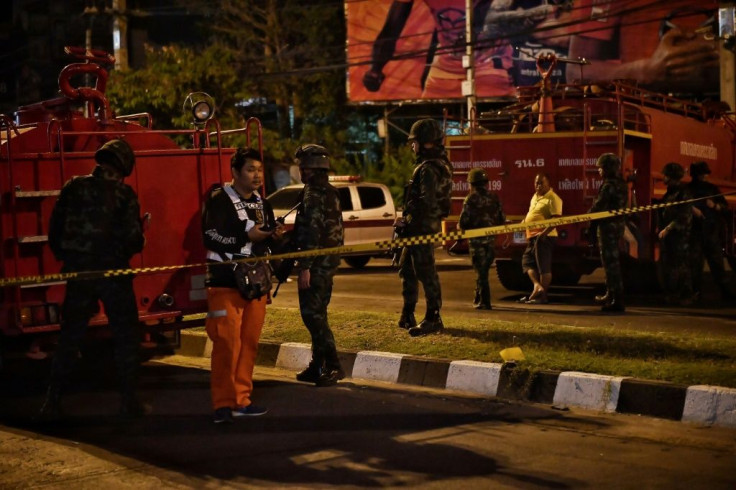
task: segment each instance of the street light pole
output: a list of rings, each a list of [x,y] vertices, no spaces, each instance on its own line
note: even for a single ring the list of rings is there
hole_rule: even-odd
[[[732,111],[736,106],[736,53],[733,49],[734,36],[736,36],[736,4],[732,1],[724,1],[720,3],[719,14],[719,37],[726,42],[720,42],[719,50],[720,54],[720,99],[730,105]]]
[[[474,47],[473,24],[473,0],[466,0],[466,30],[465,34],[466,44],[466,54],[463,58],[463,65],[466,70],[466,79],[463,83],[462,88],[462,93],[467,99],[467,108],[469,125],[472,126],[475,113],[476,95],[474,73]]]
[[[113,42],[115,61],[115,69],[123,70],[127,70],[129,66],[128,59],[127,34],[127,27],[126,0],[113,0],[112,4],[113,24]]]

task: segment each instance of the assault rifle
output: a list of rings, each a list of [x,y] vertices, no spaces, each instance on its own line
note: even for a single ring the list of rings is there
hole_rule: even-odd
[[[283,259],[274,270],[274,275],[278,281],[278,282],[273,294],[274,299],[276,297],[281,284],[287,281],[294,268],[296,259]],[[285,243],[280,248],[280,252],[287,253],[294,251],[294,246],[290,239],[287,239]],[[285,222],[285,218],[294,211],[302,204],[299,202],[282,216],[274,220],[282,224]],[[261,228],[264,231],[269,231],[275,227],[275,222],[273,227],[266,228],[265,226]]]

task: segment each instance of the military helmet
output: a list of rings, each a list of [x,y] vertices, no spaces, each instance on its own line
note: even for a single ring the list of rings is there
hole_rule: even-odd
[[[698,162],[694,162],[690,165],[689,169],[689,173],[692,178],[702,175],[711,174],[711,172],[707,162],[700,161]]]
[[[467,180],[470,184],[483,183],[488,183],[488,178],[485,171],[481,168],[474,168],[469,171],[468,175]]]
[[[417,121],[412,125],[408,139],[410,142],[415,140],[420,144],[441,142],[444,136],[444,134],[438,123],[433,119],[422,119]]]
[[[674,162],[670,162],[665,165],[662,170],[662,173],[664,176],[674,180],[678,180],[682,179],[685,173],[684,168],[679,164]]]
[[[329,170],[330,166],[329,153],[325,147],[315,144],[304,144],[297,148],[295,152],[295,163],[301,168],[322,169]]]
[[[127,142],[121,139],[115,139],[107,142],[98,149],[95,154],[95,160],[101,164],[107,164],[115,168],[125,177],[129,176],[133,170],[135,162],[135,156],[132,148]]]
[[[602,168],[606,172],[614,172],[618,170],[621,165],[621,161],[619,157],[615,154],[611,153],[605,153],[598,157],[596,162],[596,166]]]

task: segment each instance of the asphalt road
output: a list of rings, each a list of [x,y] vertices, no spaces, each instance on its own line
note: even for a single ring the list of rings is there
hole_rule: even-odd
[[[627,299],[627,310],[625,315],[603,315],[593,301],[593,297],[604,290],[604,275],[600,269],[590,276],[584,276],[577,287],[552,287],[549,305],[526,305],[515,302],[525,293],[517,291],[508,291],[500,285],[493,268],[490,273],[493,311],[476,311],[472,307],[475,279],[468,256],[450,256],[438,249],[437,262],[443,296],[443,315],[489,316],[506,321],[543,322],[579,327],[604,326],[645,331],[672,331],[676,332],[703,331],[718,335],[736,335],[736,304],[724,304],[719,300],[709,275],[705,273],[704,286],[705,298],[698,304],[685,308],[665,305],[658,294],[628,294]],[[372,259],[364,269],[354,269],[342,263],[335,281],[330,308],[393,312],[399,317],[402,306],[401,290],[397,270],[392,268],[388,259]],[[273,306],[298,307],[295,281],[282,285]],[[421,294],[416,316],[419,321],[424,312],[424,300]]]
[[[251,488],[255,486],[313,488],[417,487],[435,489],[464,488],[532,489],[567,488],[733,489],[736,485],[736,430],[700,428],[683,423],[616,414],[604,415],[578,410],[562,411],[546,406],[525,405],[409,388],[398,390],[387,385],[346,383],[334,388],[320,389],[293,381],[293,373],[256,368],[255,400],[271,409],[265,416],[238,420],[231,427],[211,424],[206,359],[176,358],[171,365],[153,361],[144,366],[141,394],[154,410],[148,417],[123,423],[115,415],[118,400],[106,369],[87,370],[75,381],[76,390],[65,398],[69,421],[55,426],[35,426],[29,418],[41,402],[40,370],[3,380],[4,388],[0,394],[0,488]]]

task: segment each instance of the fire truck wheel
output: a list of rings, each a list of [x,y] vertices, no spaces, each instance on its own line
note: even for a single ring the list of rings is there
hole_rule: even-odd
[[[344,261],[353,268],[360,269],[366,266],[370,259],[370,257],[364,256],[354,256],[352,257],[343,257]]]
[[[508,259],[496,259],[496,269],[499,280],[503,287],[509,290],[516,291],[528,291],[532,289],[532,285],[530,279],[523,272],[521,262]]]

